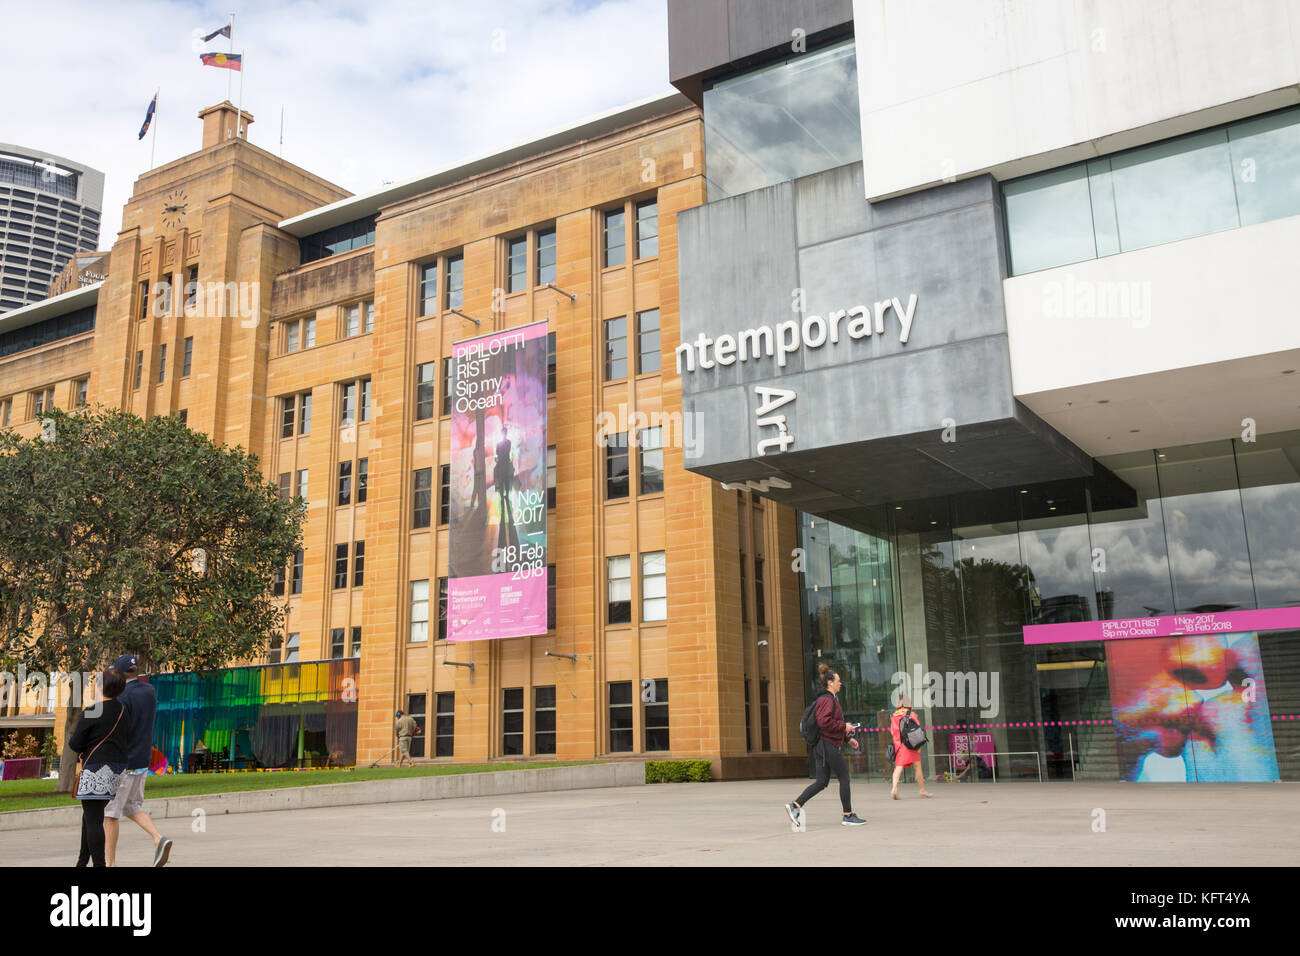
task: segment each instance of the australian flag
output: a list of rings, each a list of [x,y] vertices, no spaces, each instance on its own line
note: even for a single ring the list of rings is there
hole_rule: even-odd
[[[143,139],[147,132],[151,124],[155,112],[158,94],[156,93],[154,98],[151,101],[148,107],[145,119],[138,135],[138,140]]]

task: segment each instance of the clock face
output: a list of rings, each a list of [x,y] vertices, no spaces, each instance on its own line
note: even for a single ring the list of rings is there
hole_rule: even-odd
[[[180,189],[175,189],[166,196],[164,200],[162,215],[162,224],[168,228],[175,228],[183,223],[187,208],[188,201],[186,193]]]

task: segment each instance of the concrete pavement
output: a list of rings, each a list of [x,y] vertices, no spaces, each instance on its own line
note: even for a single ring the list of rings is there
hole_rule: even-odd
[[[808,804],[807,832],[794,832],[781,806],[803,788],[803,779],[642,786],[225,815],[206,814],[204,832],[194,832],[184,819],[168,820],[163,832],[175,840],[171,866],[532,865],[808,865],[829,862],[847,865],[1154,865],[1158,866],[1293,865],[1300,840],[1300,784],[1154,784],[1086,783],[934,785],[935,800],[919,800],[914,785],[899,790],[904,800],[890,802],[885,784],[855,784],[854,809],[869,821],[866,827],[843,828],[833,786]],[[6,866],[62,866],[74,862],[80,835],[76,827],[0,833],[0,860]],[[119,859],[124,866],[147,866],[152,857],[147,838],[125,820]]]

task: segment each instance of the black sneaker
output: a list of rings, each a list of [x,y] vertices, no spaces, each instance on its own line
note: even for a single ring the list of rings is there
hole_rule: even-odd
[[[161,837],[157,846],[155,854],[154,867],[160,867],[165,866],[168,861],[173,841],[165,837]]]
[[[847,826],[857,826],[866,825],[866,821],[851,813],[850,815],[842,817],[842,825]]]
[[[793,802],[785,804],[785,809],[794,826],[799,826],[800,822],[801,811]]]

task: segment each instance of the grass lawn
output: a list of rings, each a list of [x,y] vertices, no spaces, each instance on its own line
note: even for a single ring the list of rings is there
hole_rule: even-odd
[[[400,778],[533,769],[587,764],[595,761],[568,762],[467,764],[447,764],[398,768],[394,767],[318,770],[196,774],[155,776],[147,780],[146,799],[192,796],[206,794],[358,782]],[[0,812],[73,806],[78,804],[69,794],[54,794],[55,779],[0,782]]]

